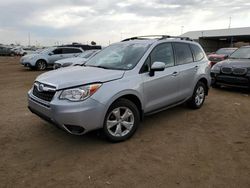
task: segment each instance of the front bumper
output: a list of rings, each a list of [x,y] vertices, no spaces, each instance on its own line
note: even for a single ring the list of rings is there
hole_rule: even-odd
[[[33,60],[22,59],[21,57],[20,62],[20,64],[26,67],[34,67],[35,66],[35,62],[33,62]]]
[[[61,128],[69,133],[76,135],[81,135],[89,131],[97,129],[102,127],[105,115],[105,106],[93,99],[89,98],[84,101],[80,102],[73,102],[66,100],[59,100],[58,98],[59,94],[57,92],[51,102],[46,102],[36,97],[32,93],[32,89],[28,93],[28,107],[32,113],[36,114],[41,118]]]
[[[222,85],[235,87],[244,88],[250,88],[250,76],[244,76],[228,75],[217,73],[211,72],[211,78],[212,84]]]

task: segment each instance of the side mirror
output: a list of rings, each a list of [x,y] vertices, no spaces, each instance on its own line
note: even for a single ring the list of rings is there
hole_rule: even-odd
[[[154,76],[155,71],[164,71],[165,69],[165,63],[161,62],[154,62],[151,67],[150,70],[149,74],[150,76]]]
[[[52,53],[51,51],[48,55],[50,56],[54,54]]]

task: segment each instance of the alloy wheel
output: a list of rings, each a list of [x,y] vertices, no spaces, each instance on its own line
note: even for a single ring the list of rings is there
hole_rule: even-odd
[[[127,135],[132,129],[134,125],[135,121],[134,115],[132,111],[127,107],[119,107],[114,109],[109,113],[106,123],[107,129],[110,134],[115,137],[122,137]]]

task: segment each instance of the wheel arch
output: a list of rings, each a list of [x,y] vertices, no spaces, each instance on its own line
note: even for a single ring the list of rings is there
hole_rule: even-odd
[[[45,65],[48,65],[48,61],[47,63],[46,59],[42,58],[40,58],[36,60],[36,65],[38,61],[43,61],[47,64]]]
[[[143,118],[143,109],[142,102],[139,96],[134,93],[123,93],[118,95],[114,98],[113,99],[109,104],[108,107],[107,111],[110,107],[110,106],[118,100],[123,98],[129,100],[135,104],[138,109],[138,110],[140,114],[140,120],[144,119]]]
[[[208,81],[205,77],[201,77],[198,81],[199,82],[205,83],[204,84],[206,87],[206,93],[204,94],[208,95],[209,86]]]

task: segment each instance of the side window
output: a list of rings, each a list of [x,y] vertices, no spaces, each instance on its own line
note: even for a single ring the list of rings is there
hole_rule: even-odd
[[[83,52],[79,49],[73,49],[74,51],[74,53],[81,53]]]
[[[58,48],[54,50],[53,53],[53,54],[57,55],[58,54],[62,54],[62,48]]]
[[[63,48],[63,52],[61,53],[65,54],[69,54],[74,53],[73,50],[74,49],[68,48]]]
[[[161,44],[155,47],[151,53],[150,58],[151,56],[151,64],[157,61],[160,62],[162,62],[166,64],[166,67],[173,66],[174,66],[174,58],[173,51],[171,43],[163,43],[165,44]]]
[[[203,59],[204,58],[204,54],[200,47],[198,45],[194,45],[192,44],[190,45],[194,56],[194,59],[195,61],[199,61]]]
[[[174,43],[173,45],[175,50],[176,62],[177,65],[180,65],[189,63],[193,62],[193,59],[191,50],[189,46],[189,44],[183,43]]]

